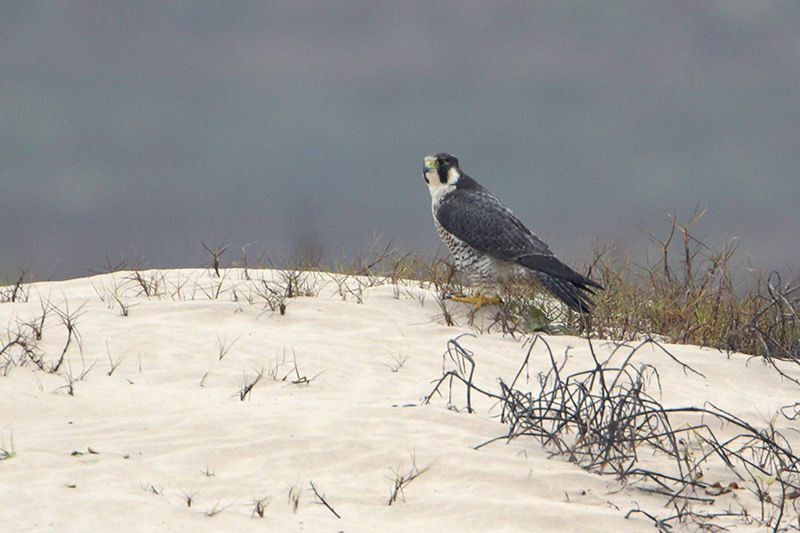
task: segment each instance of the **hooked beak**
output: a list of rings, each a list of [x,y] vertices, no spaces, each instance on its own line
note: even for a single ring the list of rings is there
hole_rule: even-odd
[[[435,160],[426,158],[424,161],[423,170],[423,177],[426,183],[429,183],[429,179],[427,175],[431,171],[435,170],[436,166]]]

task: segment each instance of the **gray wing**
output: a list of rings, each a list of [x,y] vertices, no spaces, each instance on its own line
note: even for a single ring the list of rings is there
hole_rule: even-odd
[[[519,219],[492,194],[484,190],[456,190],[447,195],[438,206],[436,214],[437,221],[448,231],[474,248],[505,260],[513,261],[518,257],[528,254],[553,255],[548,246],[534,235]]]
[[[601,285],[577,273],[557,259],[547,245],[535,235],[506,207],[493,195],[484,189],[473,189],[461,190],[457,189],[446,196],[439,205],[435,214],[438,222],[449,232],[477,250],[501,259],[519,264],[533,271],[539,281],[555,296],[575,310],[588,311],[591,307],[591,302],[582,291],[593,292],[591,287],[603,289]]]

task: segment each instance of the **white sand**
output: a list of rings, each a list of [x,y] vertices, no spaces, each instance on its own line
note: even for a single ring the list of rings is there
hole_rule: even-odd
[[[286,315],[264,310],[263,299],[248,303],[259,283],[247,282],[239,270],[228,270],[218,299],[209,299],[219,281],[203,269],[143,273],[161,284],[165,294],[147,299],[125,273],[33,285],[28,303],[0,304],[0,341],[18,324],[41,313],[41,297],[62,309],[81,310],[77,322],[83,353],[73,344],[63,368],[75,376],[92,367],[69,396],[65,378],[29,366],[12,368],[0,381],[0,445],[9,450],[12,437],[16,456],[0,462],[1,530],[152,530],[464,531],[468,530],[653,531],[652,523],[640,515],[625,520],[625,512],[638,506],[666,516],[662,498],[620,486],[612,477],[590,474],[558,457],[552,458],[532,439],[493,443],[477,451],[473,447],[505,431],[487,402],[479,402],[476,415],[447,409],[445,397],[420,405],[442,371],[445,343],[470,327],[445,327],[435,320],[439,312],[432,295],[409,284],[396,299],[392,285],[375,286],[343,300],[330,279],[318,296],[289,299]],[[688,346],[671,346],[673,352],[708,378],[687,375],[664,355],[647,347],[640,358],[660,369],[665,405],[698,405],[707,399],[758,425],[765,425],[778,407],[797,401],[798,388],[756,359]],[[463,340],[479,359],[475,382],[492,389],[500,376],[510,382],[524,355],[522,340],[494,333]],[[64,344],[65,329],[51,312],[40,345],[48,363],[56,360]],[[547,337],[557,355],[572,345],[570,366],[590,368],[586,343],[576,337]],[[413,455],[419,468],[429,468],[405,488],[403,498],[387,506],[396,473],[410,470]],[[266,373],[245,401],[240,401],[238,391],[261,368]],[[310,481],[319,488],[341,519],[314,501]],[[294,356],[301,377],[314,378],[309,385],[291,383]],[[253,517],[254,499],[267,498],[263,518]],[[288,502],[289,489],[301,490],[296,513]],[[111,296],[114,291],[131,310],[126,318]],[[536,350],[534,369],[546,369],[544,351]],[[454,404],[465,406],[463,388],[454,389]],[[122,363],[110,377],[109,357]],[[256,271],[253,277],[275,276],[275,272]],[[394,358],[406,361],[393,373]],[[230,350],[219,360],[220,343]],[[722,483],[736,479],[720,471]],[[723,498],[747,498],[743,491]]]

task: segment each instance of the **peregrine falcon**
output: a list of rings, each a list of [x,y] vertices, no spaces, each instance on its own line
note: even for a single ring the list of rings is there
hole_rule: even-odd
[[[534,283],[542,287],[572,310],[588,314],[594,306],[590,296],[603,287],[596,282],[579,274],[557,259],[549,247],[532,232],[494,195],[462,171],[457,158],[444,152],[425,157],[423,174],[431,196],[434,222],[439,235],[454,257],[457,268],[466,274],[470,283],[478,291],[475,296],[454,299],[473,304],[477,309],[483,305],[499,303],[499,298],[486,296],[480,293],[496,293],[500,286],[506,284]]]

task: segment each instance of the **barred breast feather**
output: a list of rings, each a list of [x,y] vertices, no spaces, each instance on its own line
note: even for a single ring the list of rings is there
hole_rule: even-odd
[[[460,175],[458,186],[433,203],[433,214],[439,234],[456,259],[456,266],[464,269],[470,277],[484,286],[493,278],[497,284],[501,265],[514,265],[526,272],[544,288],[575,311],[590,312],[593,304],[589,296],[602,286],[576,272],[556,258],[548,246],[527,228],[499,199],[466,175]]]

